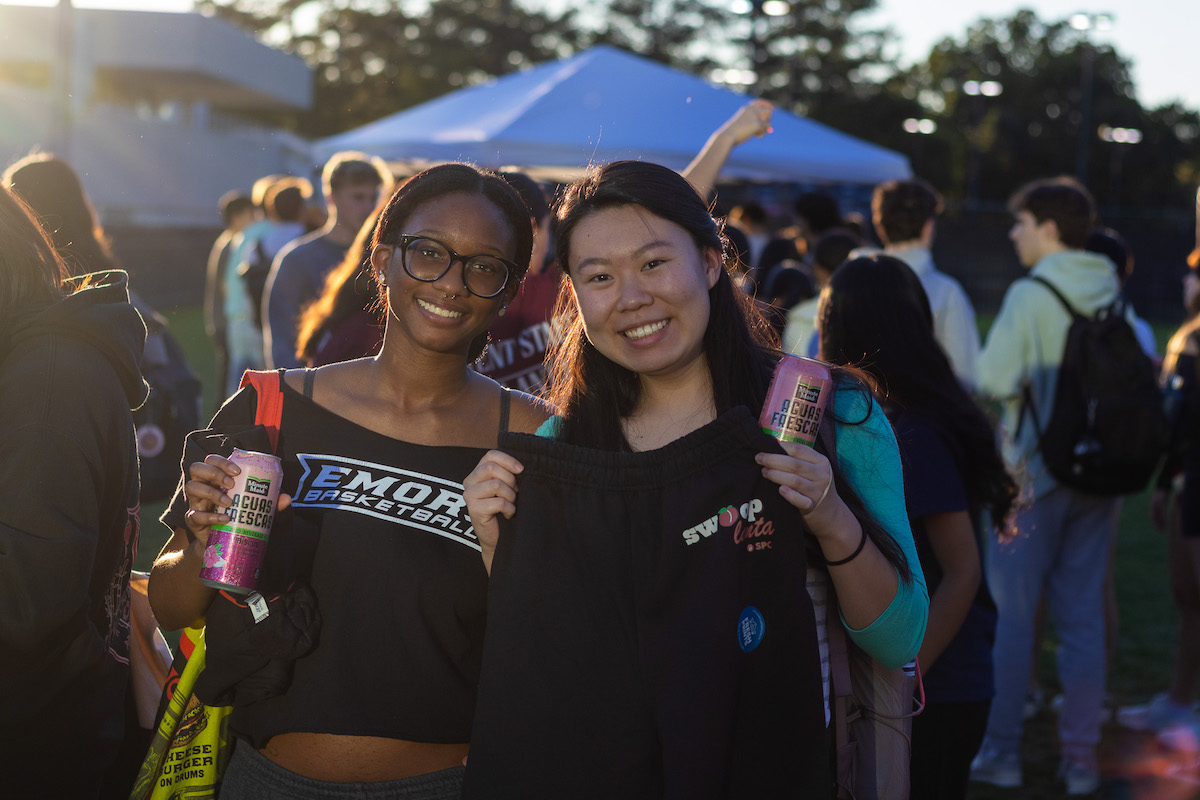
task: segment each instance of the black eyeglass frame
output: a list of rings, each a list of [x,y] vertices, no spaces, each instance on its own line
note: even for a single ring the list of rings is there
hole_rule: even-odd
[[[431,283],[441,279],[452,267],[457,260],[461,265],[463,286],[472,294],[483,299],[491,299],[501,294],[507,286],[509,278],[520,269],[516,263],[502,257],[489,253],[481,253],[466,255],[461,255],[440,240],[426,235],[410,234],[401,234],[398,243],[391,245],[400,248],[402,266],[406,274],[410,277],[421,282]],[[407,254],[409,245],[417,240],[428,240],[445,249],[449,256],[449,260],[445,269],[438,275],[432,278],[422,278],[413,274],[409,267]],[[506,273],[502,285],[494,293],[484,295],[476,291],[470,286],[467,275],[467,263],[477,257],[485,257],[497,260],[505,267]]]

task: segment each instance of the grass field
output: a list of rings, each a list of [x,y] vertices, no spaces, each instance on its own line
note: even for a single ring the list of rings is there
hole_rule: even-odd
[[[1122,514],[1115,563],[1116,588],[1120,612],[1119,644],[1108,685],[1117,705],[1141,701],[1166,686],[1175,634],[1173,609],[1166,578],[1166,539],[1148,523],[1148,494],[1127,497]],[[1026,725],[1025,752],[1027,758],[1024,789],[1002,790],[972,784],[971,800],[1037,800],[1062,796],[1054,781],[1058,762],[1054,714],[1045,711]],[[209,388],[216,385],[214,358],[203,330],[202,311],[197,305],[168,313],[171,328],[186,351],[193,368]],[[1199,792],[1177,783],[1164,787],[1113,776],[1098,797],[1176,800],[1200,796]],[[1106,727],[1103,745],[1107,769],[1115,773],[1121,765],[1150,744],[1110,725]],[[138,568],[147,570],[167,537],[166,527],[154,521],[162,510],[162,505],[143,508],[144,525]],[[1038,667],[1039,677],[1049,696],[1059,689],[1054,669],[1054,641],[1052,633],[1045,643]],[[223,399],[217,392],[205,390],[206,418],[212,414]],[[1172,331],[1166,326],[1155,327],[1161,349]],[[1129,772],[1128,763],[1119,770]]]

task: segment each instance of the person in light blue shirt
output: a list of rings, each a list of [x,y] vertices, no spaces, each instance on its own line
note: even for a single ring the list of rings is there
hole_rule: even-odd
[[[885,252],[905,262],[917,275],[927,295],[933,313],[935,336],[947,354],[957,377],[968,389],[974,387],[980,346],[974,309],[967,295],[957,280],[936,268],[931,253],[936,231],[936,218],[943,208],[942,196],[930,185],[921,179],[888,181],[876,187],[872,200],[872,217],[875,229],[885,247]]]

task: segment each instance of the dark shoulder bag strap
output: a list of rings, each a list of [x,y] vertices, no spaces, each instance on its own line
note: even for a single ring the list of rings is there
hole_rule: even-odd
[[[303,394],[306,399],[312,400],[313,396],[313,390],[315,379],[315,368],[306,368],[303,380]]]
[[[1038,415],[1036,405],[1033,400],[1031,388],[1029,382],[1022,385],[1022,406],[1016,430],[1013,436],[1014,440],[1019,438],[1022,426],[1024,422],[1025,412],[1028,411],[1032,419],[1039,443],[1044,432],[1043,431]]]
[[[826,632],[829,655],[830,681],[829,701],[834,737],[834,763],[837,798],[850,798],[849,787],[853,785],[855,743],[850,740],[849,725],[861,712],[851,708],[853,698],[846,635],[843,628],[833,585],[826,572],[828,591],[826,603]]]
[[[1026,382],[1022,388],[1022,406],[1018,419],[1017,427],[1013,435],[1014,440],[1018,439],[1024,422],[1026,412],[1027,410],[1032,418],[1039,443],[1043,434],[1043,430],[1037,412],[1037,407],[1033,399],[1030,385]],[[1070,317],[1072,321],[1081,316],[1053,283],[1041,276],[1029,275],[1027,279],[1046,287],[1056,298]],[[1044,364],[1044,355],[1041,351],[1039,338],[1039,356]]]
[[[850,798],[849,787],[853,785],[853,753],[855,745],[849,738],[849,726],[857,713],[851,709],[853,695],[850,674],[846,634],[842,626],[835,588],[827,571],[822,564],[817,568],[824,572],[827,587],[825,628],[829,655],[830,687],[828,699],[834,735],[834,775],[838,798]],[[829,460],[834,463],[837,459],[835,422],[833,418],[831,399],[822,419],[818,437]]]
[[[504,433],[508,432],[509,424],[511,396],[509,387],[501,386],[502,391],[501,398],[499,433]]]
[[[1081,316],[1061,292],[1053,283],[1041,276],[1030,275],[1029,280],[1036,282],[1046,287],[1056,298],[1067,312],[1073,318]]]

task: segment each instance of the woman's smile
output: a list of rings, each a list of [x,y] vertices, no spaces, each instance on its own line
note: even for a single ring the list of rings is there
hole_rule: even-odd
[[[423,309],[428,312],[440,317],[452,319],[462,318],[464,312],[448,309],[425,300],[418,298],[416,302]]]
[[[623,335],[630,340],[642,340],[664,329],[668,324],[668,320],[662,320],[657,322],[641,325],[623,332]]]

